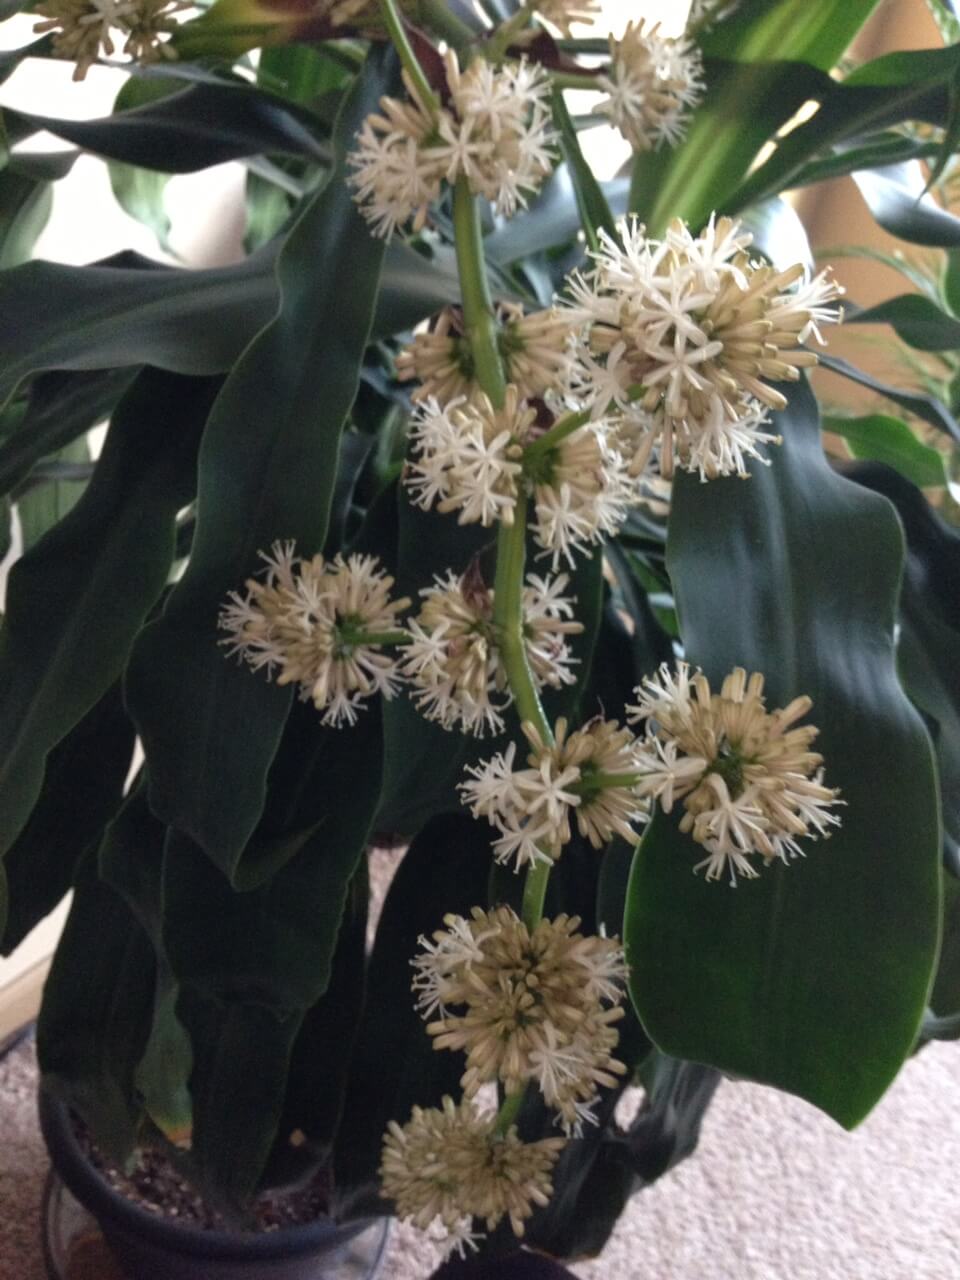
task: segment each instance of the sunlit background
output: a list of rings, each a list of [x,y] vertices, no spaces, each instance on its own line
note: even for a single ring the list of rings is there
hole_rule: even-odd
[[[48,225],[38,241],[35,256],[73,264],[89,262],[126,248],[156,257],[161,256],[153,233],[121,210],[111,194],[105,165],[92,157],[80,157],[69,175],[55,185],[53,210]],[[166,188],[166,208],[172,223],[171,246],[177,256],[188,265],[215,265],[235,259],[242,252],[244,168],[233,161],[196,174],[174,176]],[[48,59],[33,59],[25,61],[0,89],[0,105],[61,118],[91,118],[109,114],[127,74],[119,68],[94,66],[80,84],[71,81],[72,64]],[[690,0],[650,0],[640,5],[619,0],[606,0],[596,31],[620,33],[631,16],[660,22],[664,34],[675,34],[684,27]],[[601,177],[612,176],[627,157],[626,144],[610,129],[596,129],[589,134],[591,159]],[[20,47],[31,40],[34,17],[19,15],[0,25],[0,49]],[[65,144],[47,135],[29,139],[29,149],[62,149]],[[593,95],[579,93],[571,97],[576,110],[586,110]]]

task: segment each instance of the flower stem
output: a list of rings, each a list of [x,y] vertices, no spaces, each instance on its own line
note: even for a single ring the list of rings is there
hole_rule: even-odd
[[[456,182],[454,192],[454,223],[456,252],[464,314],[464,322],[474,361],[477,380],[495,408],[502,408],[506,386],[498,342],[498,327],[484,261],[482,232],[478,205],[465,176],[461,175]]]
[[[589,410],[568,414],[557,420],[552,427],[524,448],[524,459],[540,457],[590,421],[591,415]]]
[[[526,1092],[526,1088],[522,1088],[517,1091],[506,1096],[497,1114],[494,1132],[499,1136],[504,1136],[516,1120]]]
[[[440,101],[429,83],[422,67],[409,41],[403,19],[397,8],[395,0],[381,0],[381,8],[388,31],[406,72],[423,107],[435,118],[440,111]]]
[[[496,571],[494,589],[494,621],[499,630],[501,656],[521,721],[533,723],[546,746],[553,744],[553,735],[540,701],[528,662],[523,627],[522,593],[525,558],[527,495],[521,492],[518,496],[512,525],[501,524],[498,536]]]
[[[487,42],[484,51],[486,57],[490,62],[498,63],[502,61],[514,39],[529,24],[535,5],[527,3],[522,5],[511,17],[497,28]]]
[[[476,37],[471,28],[454,14],[443,0],[419,0],[420,20],[427,24],[433,31],[446,40],[451,47],[458,50],[470,44]]]

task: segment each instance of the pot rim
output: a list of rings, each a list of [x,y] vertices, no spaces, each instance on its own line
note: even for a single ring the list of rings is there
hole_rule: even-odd
[[[69,1106],[46,1085],[41,1084],[38,1094],[38,1109],[41,1131],[53,1166],[67,1188],[99,1222],[141,1237],[178,1254],[206,1258],[246,1260],[306,1255],[327,1244],[345,1243],[379,1219],[372,1216],[341,1224],[328,1217],[271,1232],[249,1233],[205,1229],[154,1214],[132,1202],[115,1190],[90,1161],[80,1145],[71,1123]]]

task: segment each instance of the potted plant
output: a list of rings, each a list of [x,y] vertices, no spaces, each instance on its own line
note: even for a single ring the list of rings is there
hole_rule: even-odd
[[[900,408],[853,423],[833,415],[828,457],[808,373],[841,306],[830,270],[817,272],[785,191],[853,172],[878,222],[908,240],[956,249],[960,223],[925,190],[950,173],[960,32],[941,2],[947,45],[851,66],[842,59],[876,0],[700,2],[674,37],[637,20],[610,42],[573,33],[596,5],[439,3],[219,0],[193,17],[177,3],[43,0],[33,42],[3,57],[4,72],[26,57],[133,58],[113,116],[79,123],[6,110],[0,293],[0,479],[26,544],[10,573],[0,645],[0,800],[6,952],[71,889],[73,898],[37,1025],[45,1130],[62,1177],[96,1214],[131,1276],[298,1276],[336,1265],[369,1219],[395,1210],[444,1247],[448,1274],[547,1274],[549,1261],[597,1253],[630,1195],[688,1155],[721,1072],[796,1092],[849,1128],[866,1116],[918,1044],[957,1032],[957,531],[947,479],[956,466],[955,380],[937,395],[881,384],[841,360],[823,358]],[[164,176],[240,157],[247,163],[247,257],[230,267],[190,271],[126,254],[81,268],[26,261],[55,181],[82,151],[104,158],[124,206],[161,229]],[[955,253],[934,289],[846,317],[891,325],[901,341],[928,352],[957,347]],[[136,1177],[162,1166],[218,1223],[207,1235],[137,1205]],[[592,123],[616,126],[634,153],[621,179],[598,183],[580,145]],[[394,874],[369,950],[370,848],[391,848]],[[254,1230],[264,1193],[297,1225],[271,1234]],[[629,1126],[617,1123],[616,1103],[637,1082],[645,1101]],[[598,113],[572,116],[565,90],[599,90]],[[72,148],[50,156],[29,143],[42,127]],[[88,428],[110,419],[95,466],[85,453]],[[70,484],[83,488],[65,515],[48,498]]]

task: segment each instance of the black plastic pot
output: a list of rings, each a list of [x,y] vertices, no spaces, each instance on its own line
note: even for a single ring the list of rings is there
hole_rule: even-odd
[[[67,1107],[43,1089],[39,1096],[40,1125],[55,1173],[77,1202],[93,1217],[130,1280],[372,1280],[379,1268],[386,1246],[388,1219],[365,1219],[339,1225],[328,1218],[275,1232],[257,1234],[202,1230],[148,1212],[118,1194],[91,1163],[76,1138]],[[45,1220],[45,1252],[52,1277],[57,1275],[49,1236],[49,1222]]]

